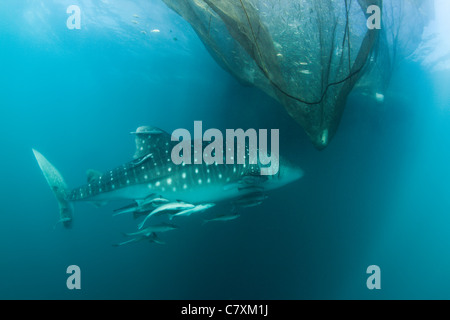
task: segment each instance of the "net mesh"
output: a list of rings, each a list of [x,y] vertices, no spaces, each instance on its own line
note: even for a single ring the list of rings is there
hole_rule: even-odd
[[[316,147],[321,149],[327,146],[337,129],[344,110],[347,97],[359,80],[359,90],[381,92],[388,82],[395,60],[412,53],[420,41],[422,31],[430,12],[425,10],[424,3],[433,0],[393,0],[389,2],[380,0],[184,0],[162,0],[190,23],[215,60],[243,84],[256,86],[279,101],[287,111],[303,128]],[[371,4],[383,9],[383,29],[369,29],[366,22],[371,14],[366,12]],[[407,19],[417,19],[421,21],[415,24],[412,37],[411,31],[401,27]]]

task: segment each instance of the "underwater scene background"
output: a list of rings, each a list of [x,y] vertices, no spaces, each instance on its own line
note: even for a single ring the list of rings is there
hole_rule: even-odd
[[[450,299],[450,73],[448,69],[433,69],[416,61],[406,60],[394,71],[383,104],[359,93],[350,94],[339,129],[328,147],[320,152],[313,146],[302,129],[276,101],[255,88],[243,86],[215,62],[189,24],[158,0],[124,2],[117,14],[128,22],[125,26],[113,18],[96,20],[94,13],[108,1],[21,1],[2,0],[0,4],[0,163],[2,206],[0,212],[0,299],[435,299]],[[303,179],[271,192],[262,205],[240,210],[241,218],[232,221],[203,224],[200,216],[177,220],[180,230],[162,236],[166,245],[142,242],[117,248],[111,245],[123,240],[121,233],[135,230],[137,222],[127,215],[112,217],[113,210],[128,203],[111,203],[98,209],[88,203],[76,203],[73,227],[68,230],[59,225],[57,204],[33,156],[32,148],[39,149],[59,169],[71,188],[85,183],[87,169],[106,171],[133,159],[135,144],[130,132],[143,125],[156,126],[170,132],[178,128],[192,129],[195,120],[202,120],[204,128],[280,128],[280,153],[305,171]],[[68,30],[66,7],[78,4],[86,14],[80,30]],[[68,290],[66,267],[77,264],[81,270],[81,290]],[[369,265],[378,265],[381,271],[381,290],[369,290],[366,285]],[[218,213],[230,210],[226,205],[212,208]]]

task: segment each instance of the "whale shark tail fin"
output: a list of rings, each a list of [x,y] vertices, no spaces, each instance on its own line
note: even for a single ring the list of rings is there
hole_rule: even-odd
[[[71,202],[67,200],[68,187],[59,171],[40,153],[33,149],[34,154],[42,172],[57,199],[59,206],[60,216],[60,220],[66,228],[69,228],[71,225],[73,213],[73,206]]]

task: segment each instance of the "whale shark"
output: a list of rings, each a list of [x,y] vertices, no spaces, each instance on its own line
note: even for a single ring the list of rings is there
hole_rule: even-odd
[[[73,221],[74,203],[82,201],[93,202],[97,207],[115,200],[133,200],[132,204],[119,210],[114,214],[129,213],[147,216],[156,210],[164,212],[164,208],[173,210],[178,208],[180,215],[197,211],[203,211],[212,207],[217,203],[228,202],[236,206],[248,207],[261,204],[266,197],[266,192],[282,187],[303,177],[303,171],[280,156],[280,166],[276,175],[260,175],[261,164],[188,164],[182,163],[176,166],[171,159],[171,151],[177,142],[172,141],[170,134],[157,127],[140,127],[134,132],[136,148],[134,155],[130,161],[109,171],[101,173],[94,170],[87,170],[87,183],[73,189],[69,188],[60,172],[37,150],[32,149],[35,157],[45,177],[59,204],[60,221],[66,227],[70,227]],[[171,211],[172,215],[178,213]]]

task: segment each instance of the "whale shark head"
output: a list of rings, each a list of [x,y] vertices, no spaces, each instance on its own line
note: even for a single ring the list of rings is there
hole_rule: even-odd
[[[302,178],[304,174],[303,170],[297,166],[293,164],[284,157],[280,157],[280,166],[277,174],[270,176],[266,184],[266,189],[276,189],[296,181]]]

